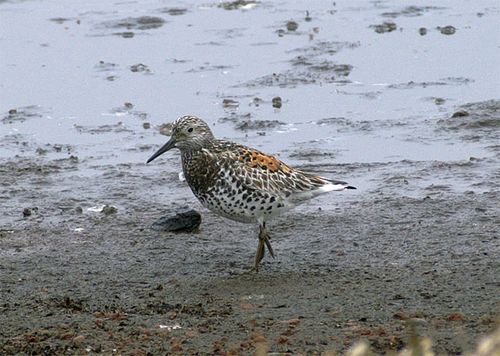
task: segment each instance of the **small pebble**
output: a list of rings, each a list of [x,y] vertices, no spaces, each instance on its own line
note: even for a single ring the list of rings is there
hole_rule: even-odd
[[[105,205],[102,209],[102,213],[106,214],[104,215],[109,215],[116,214],[117,212],[117,208],[113,206],[109,205]]]
[[[421,27],[419,30],[419,34],[423,36],[427,34],[427,29],[425,27]]]
[[[442,34],[447,35],[451,35],[455,34],[456,30],[457,29],[453,26],[444,26],[446,27],[438,28]]]
[[[463,110],[460,110],[456,112],[450,117],[454,118],[461,117],[465,117],[470,115],[467,111]]]
[[[310,16],[309,11],[306,11],[306,15],[305,20],[306,22],[310,22],[312,19]]]
[[[297,30],[299,25],[298,24],[298,23],[292,20],[293,21],[288,21],[286,25],[287,30],[292,32]]]
[[[282,101],[281,97],[274,97],[272,100],[272,106],[275,108],[281,108],[282,106]]]
[[[150,71],[147,65],[141,64],[143,63],[140,63],[130,66],[130,70],[133,72],[148,72]]]

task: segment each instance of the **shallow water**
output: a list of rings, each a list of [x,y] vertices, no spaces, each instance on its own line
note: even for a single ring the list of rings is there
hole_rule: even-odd
[[[244,142],[297,163],[290,155],[297,148],[333,152],[335,162],[385,162],[405,159],[446,161],[491,156],[482,142],[463,142],[457,135],[443,134],[436,130],[436,121],[451,114],[456,105],[498,97],[500,72],[497,47],[499,5],[494,1],[482,2],[480,6],[467,2],[446,2],[435,8],[422,5],[411,7],[399,2],[338,2],[334,4],[292,2],[259,3],[249,9],[225,10],[214,3],[201,5],[187,2],[164,3],[155,1],[110,3],[94,1],[64,3],[60,1],[38,2],[4,2],[0,8],[2,31],[0,42],[2,59],[0,87],[2,91],[1,112],[30,106],[37,117],[2,125],[2,143],[11,135],[29,143],[23,154],[32,156],[36,147],[47,143],[73,146],[80,158],[89,158],[94,163],[143,162],[153,148],[145,152],[139,149],[144,145],[159,144],[166,139],[153,127],[187,113],[197,114],[213,124],[216,135]],[[235,130],[232,121],[221,123],[227,117],[242,121],[246,114],[253,120],[277,120],[285,123],[284,127],[265,130],[265,136]],[[394,32],[377,33],[370,26],[392,21],[398,26]],[[2,144],[0,155],[5,158],[17,153],[17,144]],[[435,27],[453,25],[458,29],[454,35],[444,35]],[[238,100],[239,107],[226,109],[221,105],[224,98]],[[352,65],[346,76],[339,75],[334,65]],[[283,101],[281,109],[272,108],[271,99],[279,95]],[[299,23],[296,31],[286,31],[286,23],[291,20]],[[131,65],[144,64],[148,70],[132,72]],[[323,125],[315,123],[326,118],[343,118]],[[331,162],[333,157],[317,158],[318,163]],[[124,38],[116,33],[130,32],[134,37]],[[148,131],[141,126],[147,121],[154,125]],[[425,36],[418,34],[421,27],[429,29]],[[142,18],[148,26],[133,25]],[[263,100],[255,107],[254,98]],[[123,103],[132,103],[133,107],[125,108]]]

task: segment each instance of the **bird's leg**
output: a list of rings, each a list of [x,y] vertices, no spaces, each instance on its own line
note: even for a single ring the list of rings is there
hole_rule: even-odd
[[[258,272],[258,267],[265,254],[265,249],[264,245],[266,246],[268,250],[270,255],[274,258],[275,258],[274,252],[271,245],[270,241],[270,237],[265,226],[265,223],[262,223],[259,227],[259,242],[257,250],[255,257],[254,268],[253,266],[252,270]]]
[[[259,242],[257,250],[255,257],[254,265],[252,269],[252,271],[258,272],[258,268],[259,264],[263,258],[265,253],[264,245],[264,241],[259,238]]]
[[[259,240],[261,239],[261,235],[267,247],[268,251],[272,258],[275,258],[274,252],[271,245],[270,240],[271,238],[266,228],[265,221],[260,228],[259,235]]]

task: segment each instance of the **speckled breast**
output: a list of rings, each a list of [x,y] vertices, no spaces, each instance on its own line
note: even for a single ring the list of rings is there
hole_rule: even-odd
[[[244,183],[246,177],[239,176],[231,167],[213,162],[207,161],[202,155],[196,156],[191,154],[183,156],[183,168],[185,177],[194,194],[205,207],[218,214],[230,219],[242,222],[254,222],[260,219],[266,220],[279,213],[284,209],[284,205],[274,196],[269,193],[247,187]]]

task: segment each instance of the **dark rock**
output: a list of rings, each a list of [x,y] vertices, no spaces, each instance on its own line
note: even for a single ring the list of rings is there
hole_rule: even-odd
[[[201,222],[201,214],[195,210],[191,208],[187,207],[182,207],[171,213],[159,219],[152,224],[151,229],[158,231],[181,232],[191,232],[195,230],[200,226]]]
[[[453,26],[447,26],[443,27],[438,27],[438,28],[442,34],[447,35],[451,35],[455,34],[456,30],[457,29]]]
[[[468,112],[464,110],[460,110],[456,112],[450,117],[454,118],[461,117],[466,117],[470,115],[469,112]]]
[[[274,97],[272,100],[272,106],[275,108],[281,108],[282,106],[282,101],[281,97],[277,96],[279,97]]]
[[[118,213],[117,212],[117,208],[113,206],[109,205],[105,205],[102,210],[102,213],[106,215],[110,215]]]
[[[150,71],[150,70],[147,65],[140,63],[130,66],[130,70],[133,72],[144,72],[149,73]]]
[[[34,207],[30,208],[24,208],[23,211],[23,217],[28,217],[33,215],[38,214],[38,207]]]
[[[427,29],[425,27],[421,27],[419,30],[419,34],[423,36],[427,34]]]
[[[299,25],[298,24],[298,23],[292,20],[293,21],[288,21],[286,25],[287,30],[292,32],[297,30]]]

